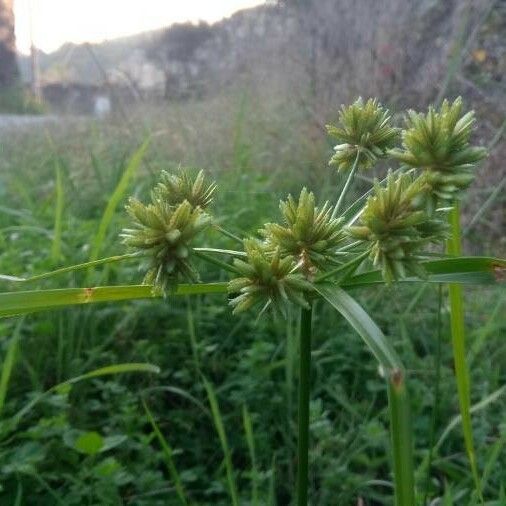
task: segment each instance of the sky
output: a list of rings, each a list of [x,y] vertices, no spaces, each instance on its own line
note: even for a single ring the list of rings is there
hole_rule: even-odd
[[[30,46],[30,10],[32,14],[32,29],[35,46],[46,52],[54,51],[66,42],[80,43],[85,42],[98,42],[155,29],[179,22],[204,20],[208,22],[213,22],[229,16],[240,9],[252,7],[264,3],[265,0],[55,0],[14,0],[14,6],[16,22],[16,34],[18,51],[28,54]]]

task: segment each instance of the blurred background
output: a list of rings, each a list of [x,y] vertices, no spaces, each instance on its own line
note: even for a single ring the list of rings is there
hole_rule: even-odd
[[[176,169],[180,165],[207,169],[220,188],[215,210],[238,235],[254,233],[262,223],[277,216],[278,199],[306,184],[322,199],[334,198],[338,177],[327,165],[333,149],[324,125],[337,121],[339,107],[360,97],[376,97],[392,111],[394,123],[401,125],[404,109],[426,110],[426,106],[462,95],[466,109],[475,109],[477,118],[474,143],[489,147],[490,155],[477,170],[477,177],[462,206],[465,249],[468,254],[505,256],[506,122],[506,0],[212,0],[163,1],[159,0],[0,0],[0,273],[25,276],[89,260],[91,251],[104,257],[125,252],[117,235],[127,221],[119,204],[102,236],[96,230],[136,148],[149,136],[152,143],[120,203],[131,193],[145,198],[162,169]],[[246,317],[232,318],[224,300],[200,298],[159,304],[149,301],[66,310],[0,323],[2,358],[15,335],[20,344],[2,417],[14,413],[37,393],[76,375],[110,363],[151,361],[163,368],[160,377],[99,380],[48,396],[16,435],[3,441],[0,450],[0,504],[179,504],[165,463],[166,455],[155,438],[139,399],[144,398],[172,447],[182,483],[195,504],[229,504],[221,446],[211,423],[200,372],[215,384],[244,505],[250,504],[249,483],[254,480],[262,494],[260,504],[289,504],[294,477],[293,463],[295,318],[286,324]],[[389,505],[388,437],[383,384],[372,360],[347,324],[321,307],[314,322],[321,331],[315,339],[312,415],[312,500],[314,505]],[[426,456],[432,412],[435,336],[439,324],[436,289],[402,286],[393,291],[382,287],[359,296],[412,369],[417,459]],[[488,396],[505,383],[505,290],[473,288],[466,295],[474,403]],[[487,469],[485,495],[494,500],[504,492],[506,461],[504,415],[506,404],[502,395],[475,420],[480,469]],[[459,428],[441,443],[427,491],[432,503],[467,504],[472,486]],[[39,284],[44,287],[139,283],[143,277],[134,266],[119,265]],[[439,436],[458,410],[453,375],[446,307],[442,306],[443,364]],[[84,456],[72,445],[77,431],[96,431],[118,443],[100,455]],[[256,469],[250,470],[251,449],[243,428],[242,405],[251,415],[257,454]],[[356,196],[387,169],[381,166],[360,176]],[[204,279],[227,279],[217,271],[205,271]]]

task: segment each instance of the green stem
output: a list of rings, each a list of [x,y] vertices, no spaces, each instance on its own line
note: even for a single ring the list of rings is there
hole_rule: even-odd
[[[360,150],[357,150],[357,155],[351,170],[346,181],[342,191],[335,206],[331,217],[334,218],[336,217],[339,211],[350,186],[353,179],[358,166],[358,162],[360,157]]]
[[[312,306],[310,309],[301,309],[300,347],[299,376],[299,400],[298,423],[298,465],[297,488],[297,506],[307,506],[308,500],[308,468],[309,438],[309,411],[310,385],[311,344]]]
[[[479,478],[475,454],[473,434],[470,411],[471,407],[470,390],[470,378],[466,355],[464,313],[462,286],[456,284],[450,284],[449,289],[452,344],[455,372],[464,439],[465,445],[476,490],[481,503],[483,503],[480,478]],[[450,214],[449,219],[451,230],[451,235],[447,245],[447,251],[450,255],[457,256],[462,254],[459,204],[456,201]]]
[[[237,242],[242,245],[243,245],[243,240],[239,237],[228,231],[219,225],[217,224],[213,224],[213,228],[227,237]]]
[[[194,250],[194,254],[201,259],[217,266],[227,271],[231,272],[235,274],[240,274],[239,270],[235,267],[222,261],[208,255],[198,250]]]
[[[413,458],[413,452],[411,432],[411,425],[409,411],[409,402],[405,382],[405,373],[400,369],[395,369],[390,372],[388,380],[388,392],[390,416],[390,426],[393,458],[393,462],[395,498],[395,506],[415,506],[414,481]]]

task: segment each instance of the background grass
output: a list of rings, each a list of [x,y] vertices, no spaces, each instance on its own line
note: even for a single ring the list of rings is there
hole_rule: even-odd
[[[81,307],[30,316],[21,323],[16,318],[0,322],[0,359],[5,397],[0,426],[0,504],[94,504],[177,505],[182,494],[193,505],[290,504],[295,483],[295,399],[297,343],[295,313],[285,322],[248,316],[232,317],[224,296],[215,295]],[[102,256],[125,253],[117,235],[127,219],[121,205],[109,216],[98,245],[95,241],[105,211],[137,147],[150,135],[152,140],[141,167],[131,176],[126,193],[145,197],[162,169],[175,169],[179,164],[206,168],[220,185],[215,210],[230,230],[240,235],[253,232],[265,221],[277,216],[278,199],[306,184],[322,198],[333,198],[339,177],[327,165],[332,146],[323,133],[314,134],[304,112],[284,101],[259,103],[249,94],[238,92],[225,97],[130,112],[129,121],[68,120],[45,131],[2,134],[0,166],[0,273],[27,277],[60,266],[87,261],[98,247]],[[312,505],[355,505],[360,497],[369,505],[390,504],[392,494],[385,389],[376,365],[360,339],[330,307],[315,306],[312,363],[310,494]],[[409,369],[420,498],[424,493],[434,390],[438,324],[441,319],[441,363],[436,442],[458,413],[446,293],[439,308],[437,286],[401,286],[352,293],[376,320]],[[489,504],[503,504],[506,462],[505,395],[495,393],[505,384],[505,291],[500,287],[465,290],[465,310],[473,405],[493,397],[472,416],[483,493]],[[427,493],[429,500],[446,497],[450,504],[473,504],[473,487],[460,427],[457,423],[434,451]],[[38,394],[60,382],[108,364],[148,362],[160,366],[160,375],[101,377],[50,393],[25,417],[16,432],[9,431],[10,417]],[[142,278],[133,261],[42,281],[36,286],[63,287],[140,282]],[[77,429],[117,438],[118,445],[94,455],[83,455],[68,443]],[[501,246],[491,246],[478,220],[471,236],[485,238],[472,246],[474,253],[501,255]],[[227,238],[211,232],[205,240],[217,247],[233,247]],[[206,266],[203,281],[227,280],[227,276]],[[12,287],[3,281],[3,291]]]

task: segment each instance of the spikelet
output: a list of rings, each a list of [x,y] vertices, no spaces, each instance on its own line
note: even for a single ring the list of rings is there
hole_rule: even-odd
[[[146,274],[143,282],[160,288],[164,291],[174,287],[182,280],[197,281],[198,275],[191,262],[192,251],[191,242],[195,236],[205,229],[211,222],[209,215],[203,212],[199,206],[195,208],[186,200],[176,206],[172,206],[167,202],[161,199],[153,200],[151,204],[146,205],[134,198],[130,198],[126,208],[133,221],[133,227],[122,230],[123,243],[131,250],[148,257]]]
[[[181,203],[186,200],[194,207],[199,207],[205,210],[212,202],[214,193],[216,189],[216,185],[214,182],[208,183],[205,178],[205,173],[201,169],[194,178],[188,169],[180,169],[178,174],[172,174],[162,170],[161,179],[153,191],[154,199],[164,201],[173,206]]]
[[[280,210],[284,220],[284,226],[276,223],[267,223],[260,232],[266,239],[267,244],[274,249],[279,248],[281,255],[290,255],[298,261],[303,272],[308,276],[314,274],[316,270],[325,270],[329,265],[339,244],[345,240],[346,236],[342,228],[342,220],[331,217],[332,209],[327,201],[320,209],[315,204],[314,194],[303,187],[297,202],[290,194],[287,200],[280,202]]]
[[[342,106],[339,115],[339,126],[327,125],[327,129],[330,135],[336,138],[340,143],[334,147],[335,153],[329,163],[337,166],[339,170],[351,170],[358,155],[358,168],[371,168],[379,158],[384,157],[389,149],[394,148],[399,136],[399,130],[390,126],[390,115],[388,110],[383,108],[377,99],[369,99],[365,104],[360,97],[350,106],[346,107]]]
[[[369,197],[362,213],[360,225],[349,227],[348,232],[353,238],[369,242],[370,256],[375,266],[381,269],[384,279],[389,283],[404,277],[409,273],[422,277],[426,275],[418,260],[423,248],[432,242],[436,242],[446,237],[447,224],[438,215],[430,216],[425,209],[426,194],[430,189],[425,174],[415,179],[410,172],[396,176],[389,170],[386,186],[382,187],[376,180],[374,187],[374,194]]]
[[[452,104],[445,100],[438,112],[431,106],[426,114],[409,111],[406,120],[407,129],[403,131],[403,149],[395,149],[390,151],[391,156],[397,159],[406,166],[427,170],[427,181],[431,189],[430,198],[428,202],[428,211],[432,213],[439,204],[447,205],[461,196],[462,192],[470,185],[474,178],[473,170],[476,164],[486,156],[485,148],[471,146],[469,140],[475,119],[473,110],[462,115],[462,100],[459,96]]]
[[[254,239],[245,239],[244,248],[247,255],[246,261],[235,259],[234,264],[242,276],[229,281],[228,290],[234,296],[229,303],[234,307],[233,313],[240,313],[254,306],[270,304],[276,312],[286,316],[287,307],[292,303],[306,308],[310,307],[303,294],[312,289],[312,285],[307,281],[302,274],[294,272],[296,268],[296,263],[292,256],[282,256],[278,247],[273,252],[266,244]]]

